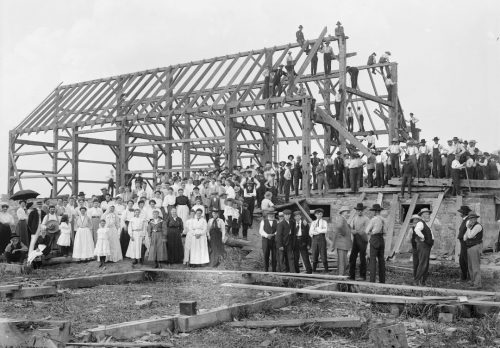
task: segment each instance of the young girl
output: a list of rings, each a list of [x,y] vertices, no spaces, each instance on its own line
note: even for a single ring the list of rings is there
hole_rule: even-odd
[[[142,256],[142,247],[144,238],[145,230],[145,222],[144,218],[140,216],[140,209],[135,209],[134,213],[134,217],[130,221],[128,227],[128,231],[130,238],[130,240],[126,254],[126,258],[127,257],[134,259],[133,264],[137,264]]]
[[[111,252],[110,251],[110,246],[108,236],[108,229],[105,227],[106,223],[106,219],[100,219],[100,227],[96,230],[97,239],[94,251],[94,255],[97,256],[97,260],[100,262],[99,267],[102,267],[106,258],[110,256]]]
[[[68,215],[64,214],[63,213],[60,223],[59,227],[60,231],[60,235],[57,241],[57,246],[58,244],[61,248],[62,255],[69,256],[69,254],[71,243],[71,226],[68,221],[69,221],[69,219]]]

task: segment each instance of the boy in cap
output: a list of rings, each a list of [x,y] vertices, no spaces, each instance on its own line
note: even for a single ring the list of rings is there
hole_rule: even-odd
[[[316,272],[317,265],[319,260],[319,255],[321,255],[321,259],[324,267],[324,272],[328,273],[327,246],[326,239],[326,235],[328,227],[327,222],[323,220],[323,216],[324,210],[320,208],[315,210],[315,214],[316,220],[312,222],[310,229],[310,234],[312,238],[311,248],[312,258],[312,271]]]
[[[349,260],[349,279],[355,280],[356,266],[356,262],[359,253],[360,263],[359,272],[362,281],[366,281],[366,273],[367,269],[366,258],[366,253],[368,242],[368,237],[366,233],[366,228],[369,222],[369,218],[363,214],[363,213],[366,208],[362,203],[358,203],[354,209],[356,210],[356,214],[353,219],[350,225],[353,238],[352,248]]]
[[[309,257],[308,247],[312,244],[309,235],[309,226],[305,220],[303,219],[300,211],[295,211],[293,215],[294,219],[292,226],[292,234],[295,238],[295,242],[293,246],[294,262],[294,269],[297,274],[300,270],[299,265],[299,258],[302,257],[302,262],[306,270],[307,275],[312,273],[312,269]]]
[[[377,263],[378,261],[379,283],[385,283],[385,258],[384,254],[385,250],[384,231],[385,220],[380,216],[380,212],[384,209],[378,204],[374,204],[370,210],[374,213],[366,228],[366,234],[371,237],[369,238],[370,250],[370,282],[376,282]]]
[[[262,212],[263,218],[260,224],[259,229],[259,233],[262,237],[262,246],[264,258],[264,271],[267,272],[269,271],[269,257],[271,257],[271,262],[272,272],[276,272],[276,267],[277,263],[276,256],[275,237],[277,229],[277,222],[275,219],[275,213],[273,208],[268,210],[263,210]]]
[[[294,252],[293,254],[294,237],[291,233],[291,221],[290,223],[291,211],[287,209],[283,211],[284,218],[283,221],[279,222],[277,226],[276,237],[276,247],[278,251],[278,268],[280,272],[289,272],[294,270]]]

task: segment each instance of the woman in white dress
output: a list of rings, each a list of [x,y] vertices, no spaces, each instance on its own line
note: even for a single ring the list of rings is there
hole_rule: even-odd
[[[191,243],[193,236],[189,231],[191,230],[192,221],[194,220],[195,216],[195,211],[191,210],[189,214],[189,218],[184,222],[183,223],[184,230],[182,234],[183,235],[185,236],[184,249],[184,258],[183,262],[185,265],[189,265]]]
[[[80,215],[76,218],[75,223],[76,232],[75,236],[73,252],[72,258],[81,260],[92,259],[94,256],[94,242],[92,233],[91,229],[93,224],[87,214],[87,208],[83,206],[80,209]]]
[[[118,215],[115,210],[115,206],[116,205],[112,204],[108,206],[106,213],[104,213],[102,218],[105,220],[105,226],[108,230],[108,237],[110,248],[110,253],[106,261],[117,262],[123,259],[120,242],[120,232],[119,230],[121,226],[120,219]]]
[[[134,217],[130,221],[128,227],[128,231],[130,238],[130,240],[126,254],[126,258],[127,257],[134,259],[133,264],[137,264],[141,257],[142,247],[145,234],[145,222],[144,218],[140,216],[140,209],[135,209],[134,213]]]
[[[30,237],[28,231],[27,224],[27,220],[28,218],[26,206],[27,206],[26,201],[22,200],[19,203],[20,207],[18,208],[16,212],[18,220],[18,222],[16,226],[15,233],[16,234],[20,236],[20,241],[24,244],[28,246],[30,243]]]
[[[190,221],[188,235],[191,235],[191,238],[189,248],[189,265],[200,265],[209,263],[209,256],[207,238],[207,222],[204,217],[202,209],[197,209],[195,218]]]

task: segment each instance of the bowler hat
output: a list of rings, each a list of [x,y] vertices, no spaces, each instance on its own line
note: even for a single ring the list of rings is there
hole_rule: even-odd
[[[343,153],[341,151],[337,151],[336,153],[337,155],[341,155]]]
[[[85,193],[84,192],[80,192],[79,191],[78,196],[85,196]]]
[[[319,154],[315,151],[311,154],[315,155]]]
[[[463,214],[466,215],[467,215],[472,211],[468,206],[464,205],[462,206],[461,206],[459,210],[457,210],[458,212]]]
[[[421,139],[420,142],[421,144],[425,144],[426,142],[426,140],[425,139]]]
[[[458,137],[454,137],[453,136],[452,141],[458,141],[459,140]]]
[[[284,161],[280,161],[279,163],[280,165],[284,165],[287,163]]]
[[[424,208],[420,210],[418,214],[420,216],[424,213],[429,213],[429,214],[433,212],[428,208]]]
[[[356,207],[353,209],[358,210],[363,210],[367,208],[367,207],[362,204],[364,203],[357,203]]]
[[[373,204],[372,206],[373,207],[368,210],[372,211],[380,211],[384,209],[379,205],[381,204],[375,203],[377,204]]]

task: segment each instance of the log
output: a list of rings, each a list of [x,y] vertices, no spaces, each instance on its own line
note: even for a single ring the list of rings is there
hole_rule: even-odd
[[[231,236],[229,236],[225,243],[225,245],[232,247],[237,247],[241,248],[246,247],[250,247],[254,245],[249,241],[248,241],[241,239],[235,238]]]
[[[70,321],[51,321],[35,320],[31,321],[23,320],[17,320],[5,318],[0,318],[0,347],[47,347],[54,346],[51,341],[65,343],[69,340],[70,330]]]
[[[326,296],[331,296],[344,297],[361,300],[365,302],[382,303],[393,304],[397,303],[406,304],[412,303],[427,304],[435,304],[437,300],[427,300],[422,297],[396,296],[375,294],[342,292],[336,291],[330,291],[302,288],[304,289],[296,288],[292,288],[243,284],[225,283],[220,285],[226,287],[258,290],[263,291],[289,292],[299,294],[310,294]],[[494,307],[500,307],[500,302],[467,300],[466,302],[457,297],[454,302],[458,303],[476,305],[482,305]],[[452,302],[451,297],[448,302]]]
[[[146,319],[115,324],[103,326],[88,330],[93,337],[99,340],[103,339],[107,336],[111,336],[117,339],[129,339],[143,335],[147,332],[158,334],[165,330],[173,331],[175,327],[175,323],[176,317],[174,316],[151,319]]]
[[[68,347],[74,346],[97,347],[131,347],[129,348],[138,347],[156,347],[167,348],[174,347],[173,343],[167,343],[163,342],[161,343],[155,342],[137,343],[131,342],[133,343],[125,342],[104,342],[92,343],[76,342],[72,342],[65,345]]]
[[[228,323],[230,327],[258,328],[293,327],[299,327],[307,325],[312,325],[327,329],[336,328],[359,328],[362,324],[361,318],[357,317],[329,317],[325,318],[319,318],[297,319],[286,320],[256,321],[241,321]]]
[[[42,296],[52,296],[57,294],[56,287],[52,286],[43,286],[39,287],[33,287],[21,288],[17,290],[0,290],[0,298],[24,299]]]
[[[43,283],[45,285],[56,286],[59,288],[83,288],[92,287],[105,284],[115,284],[133,282],[139,282],[145,280],[145,271],[129,271],[131,272],[115,273],[105,274],[81,277],[70,278],[60,279],[48,280]]]

